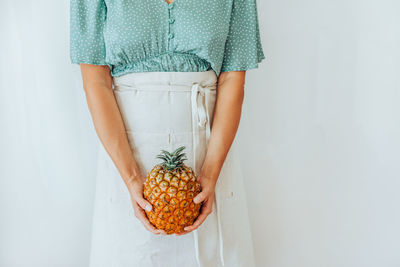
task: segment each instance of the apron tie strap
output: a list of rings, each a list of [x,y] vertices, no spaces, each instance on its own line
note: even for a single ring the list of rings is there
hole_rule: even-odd
[[[205,126],[206,134],[206,146],[208,146],[208,142],[210,137],[211,128],[209,115],[208,101],[209,103],[210,88],[203,87],[196,82],[194,82],[192,86],[191,93],[192,115],[192,122],[193,144],[193,162],[195,171],[197,171],[197,154],[196,152],[198,148],[199,143],[197,131],[197,126],[204,128]],[[215,191],[216,205],[216,211],[218,232],[219,242],[219,249],[220,259],[223,266],[224,266],[223,241],[219,200],[218,190]],[[194,232],[194,242],[196,258],[199,267],[200,265],[201,267],[199,246],[198,239],[198,232],[197,228]],[[200,98],[197,96],[200,94]]]

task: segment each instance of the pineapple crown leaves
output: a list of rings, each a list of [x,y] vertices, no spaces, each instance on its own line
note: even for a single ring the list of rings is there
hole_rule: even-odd
[[[168,170],[178,169],[176,168],[182,167],[184,159],[185,160],[187,160],[185,153],[181,153],[185,148],[185,146],[181,146],[175,150],[171,153],[165,150],[161,150],[160,154],[155,157],[161,159],[164,161],[160,164],[162,165]]]

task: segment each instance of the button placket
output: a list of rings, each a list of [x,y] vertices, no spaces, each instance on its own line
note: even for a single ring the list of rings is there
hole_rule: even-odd
[[[168,49],[170,49],[172,45],[173,38],[175,37],[174,35],[174,31],[173,24],[175,21],[174,15],[173,14],[173,10],[175,6],[175,3],[173,2],[169,4],[168,5],[168,36],[167,34],[168,40]]]

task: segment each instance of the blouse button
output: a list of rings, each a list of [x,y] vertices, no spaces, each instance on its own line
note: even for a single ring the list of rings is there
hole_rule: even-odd
[[[170,18],[169,21],[170,24],[174,23],[175,20],[172,18]]]
[[[173,35],[175,34],[171,33],[168,35],[169,39],[171,39],[175,36]]]

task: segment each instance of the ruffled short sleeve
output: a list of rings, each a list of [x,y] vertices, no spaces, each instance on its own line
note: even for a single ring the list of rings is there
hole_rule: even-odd
[[[106,65],[105,60],[106,55],[104,38],[103,35],[103,30],[106,18],[107,12],[106,6],[104,0],[70,0],[70,57],[71,63],[77,64],[82,63],[100,65]]]
[[[258,68],[258,64],[265,58],[260,37],[256,0],[233,0],[233,4],[228,35],[225,46],[224,57],[221,68],[221,72],[232,71],[247,70],[255,68]]]

